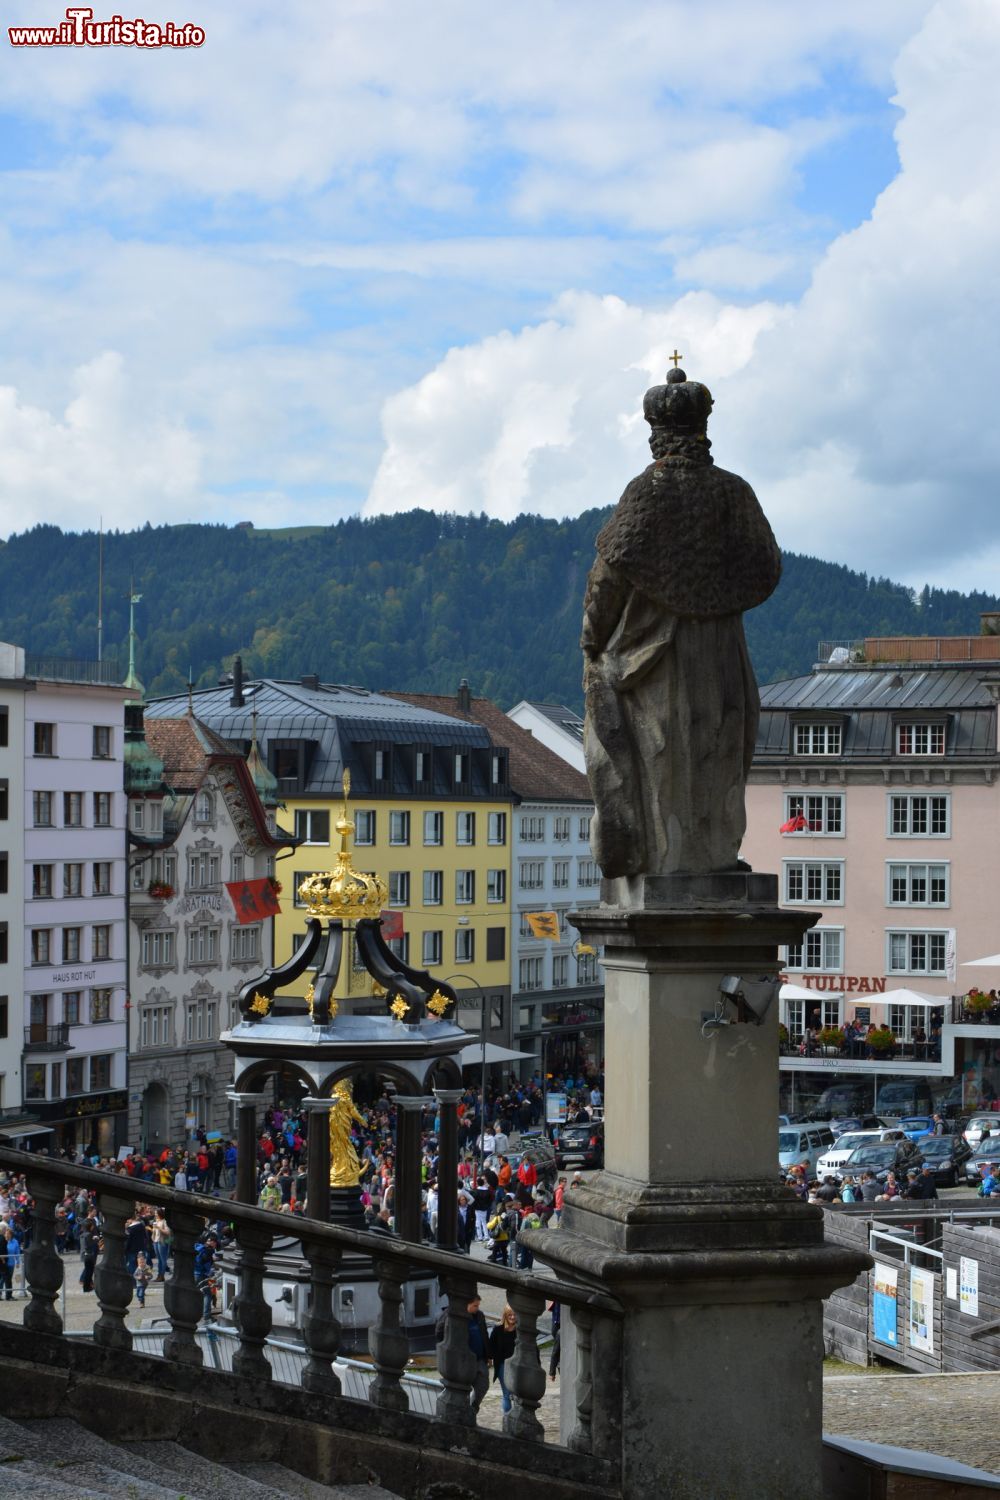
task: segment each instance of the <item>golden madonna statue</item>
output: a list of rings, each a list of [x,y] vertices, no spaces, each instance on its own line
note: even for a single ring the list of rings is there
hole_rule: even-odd
[[[364,1125],[365,1121],[354,1105],[351,1081],[345,1078],[336,1083],[333,1093],[334,1102],[329,1115],[330,1187],[357,1187],[362,1174],[360,1161],[351,1137],[351,1121]]]

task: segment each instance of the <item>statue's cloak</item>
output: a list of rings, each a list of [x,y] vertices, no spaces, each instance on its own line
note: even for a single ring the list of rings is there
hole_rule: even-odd
[[[684,618],[709,619],[744,612],[764,602],[776,588],[781,572],[780,551],[754,491],[740,476],[716,467],[708,456],[705,462],[671,459],[655,461],[627,486],[611,518],[599,534],[595,546],[603,559],[626,578],[633,587],[671,613]]]

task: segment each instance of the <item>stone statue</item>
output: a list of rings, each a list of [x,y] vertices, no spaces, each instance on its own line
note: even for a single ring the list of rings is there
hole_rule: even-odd
[[[582,639],[586,709],[584,742],[587,770],[596,806],[591,838],[594,855],[607,878],[736,870],[745,826],[745,784],[753,753],[759,715],[759,697],[744,638],[742,613],[769,598],[780,578],[780,552],[756,496],[743,478],[714,467],[705,428],[713,404],[709,390],[674,367],[663,384],[648,391],[643,404],[654,462],[627,486],[611,518],[596,540],[597,556],[587,582]]]
[[[354,1105],[350,1079],[340,1079],[334,1088],[333,1095],[335,1102],[329,1113],[330,1187],[353,1187],[358,1185],[362,1174],[360,1161],[351,1137],[351,1121],[364,1125],[365,1121]]]

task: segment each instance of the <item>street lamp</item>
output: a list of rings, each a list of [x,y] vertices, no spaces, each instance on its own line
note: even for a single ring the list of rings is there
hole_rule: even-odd
[[[486,1096],[486,1074],[487,1064],[486,1051],[487,1047],[486,1016],[487,997],[485,988],[476,976],[467,972],[460,974],[445,976],[443,983],[451,983],[457,981],[469,982],[481,991],[481,1021],[480,1025],[482,1054],[481,1071],[481,1099],[479,1145],[478,1157],[479,1171],[477,1176],[481,1176],[485,1158]]]

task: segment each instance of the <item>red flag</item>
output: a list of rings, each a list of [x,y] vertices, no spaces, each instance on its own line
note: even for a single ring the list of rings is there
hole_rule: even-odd
[[[240,925],[251,923],[279,913],[280,905],[268,876],[257,880],[227,883],[226,888],[232,900],[237,920]]]
[[[806,830],[810,826],[804,815],[800,813],[794,816],[782,825],[779,830],[782,833],[791,833]]]
[[[404,913],[400,910],[382,910],[381,915],[381,934],[386,942],[402,939],[404,935]]]

